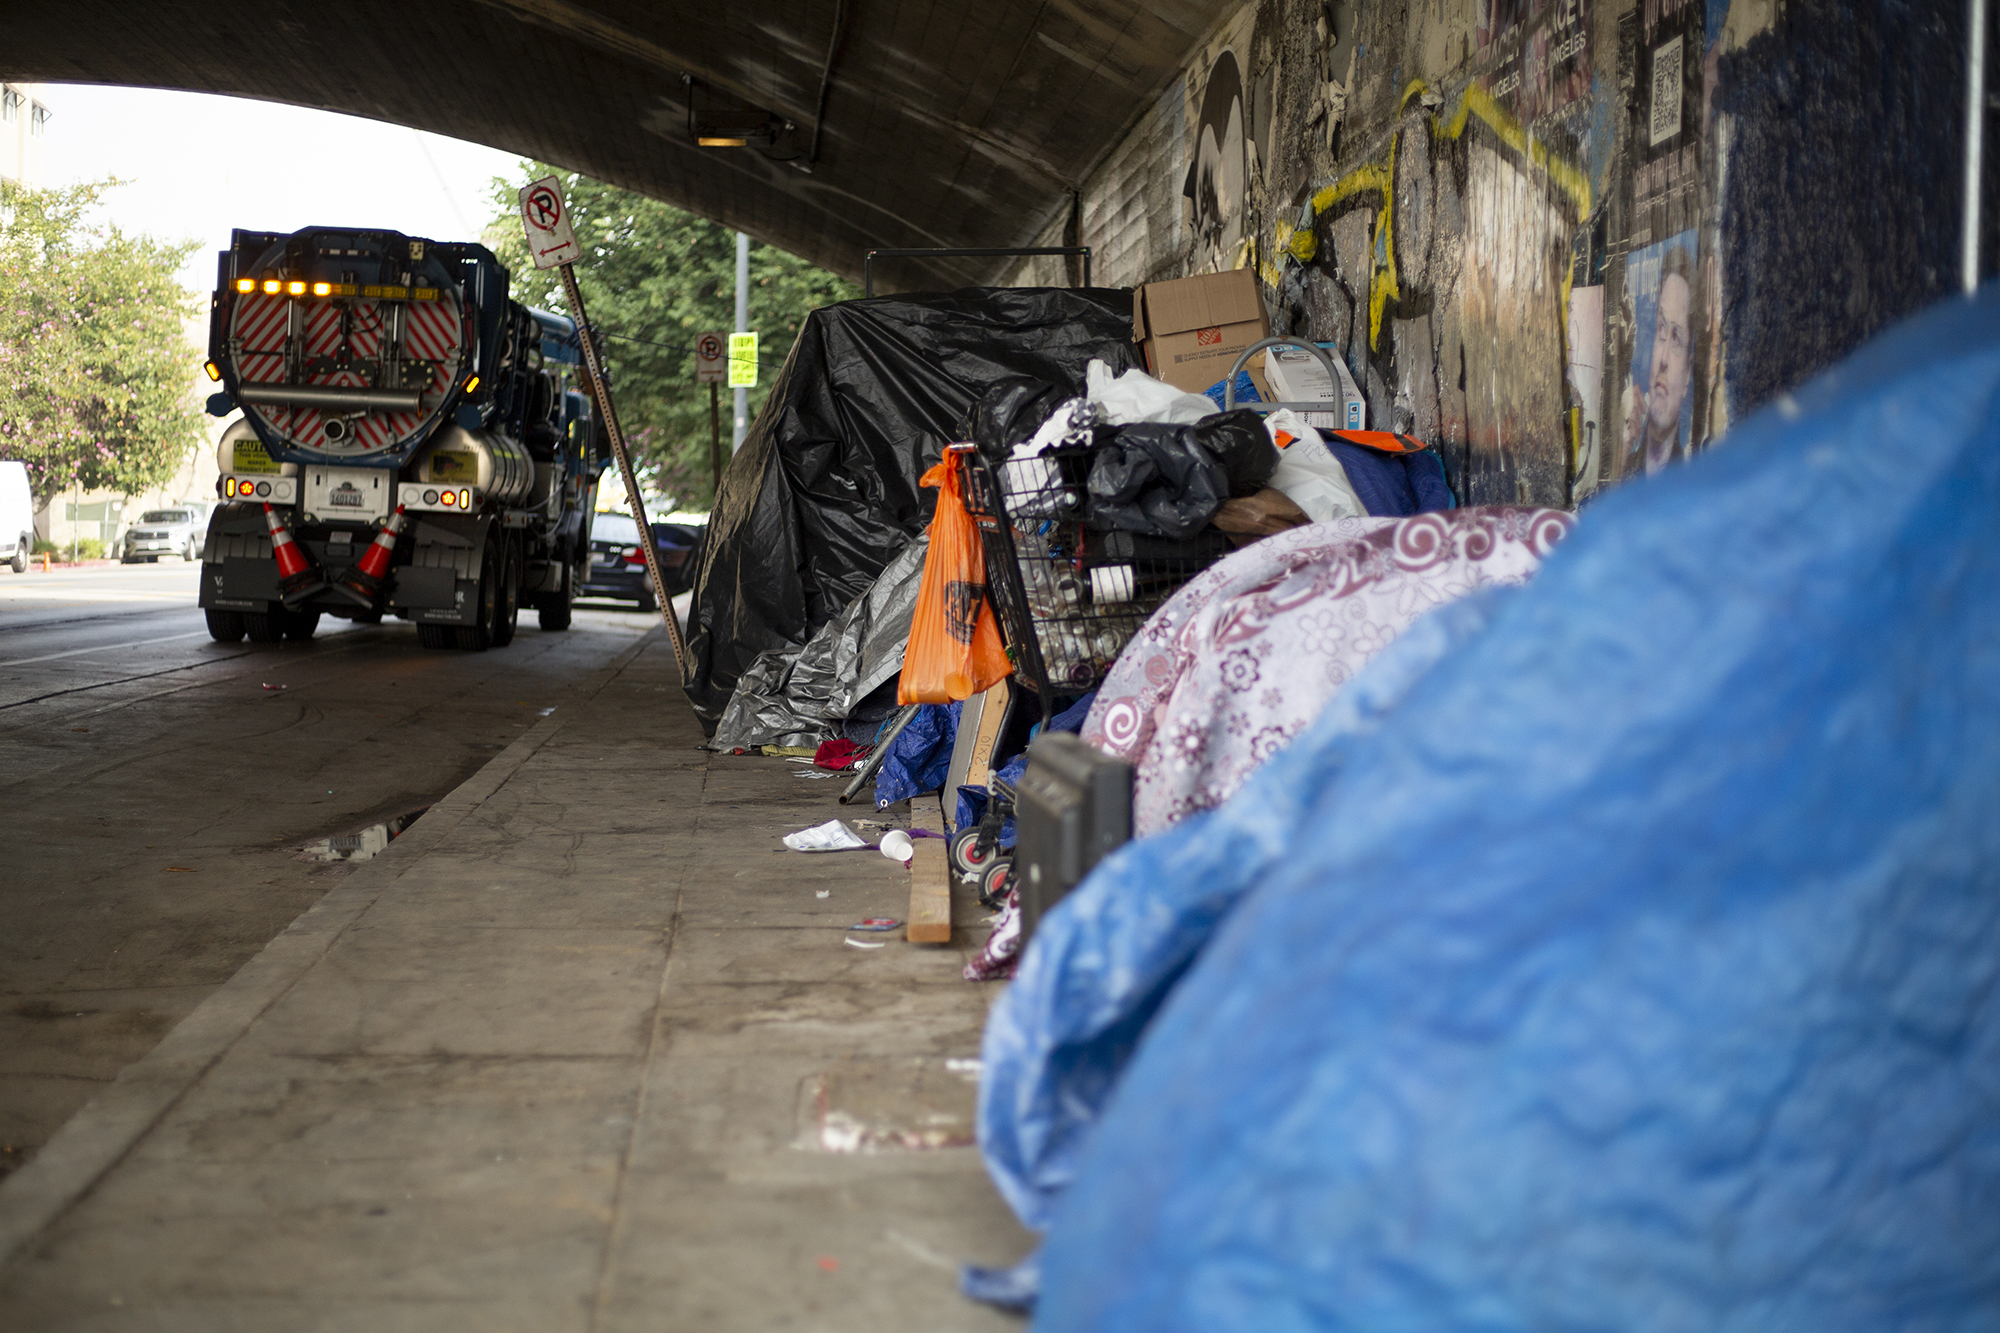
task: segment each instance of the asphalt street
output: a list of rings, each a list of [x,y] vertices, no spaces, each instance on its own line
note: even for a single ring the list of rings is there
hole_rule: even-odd
[[[542,634],[527,615],[512,645],[484,653],[422,650],[410,625],[355,626],[328,618],[309,644],[213,643],[195,606],[197,565],[172,562],[0,575],[0,916],[0,1176],[21,1165],[62,1123],[354,866],[299,859],[305,845],[424,807],[451,791],[658,620],[629,609],[579,609],[572,631]]]

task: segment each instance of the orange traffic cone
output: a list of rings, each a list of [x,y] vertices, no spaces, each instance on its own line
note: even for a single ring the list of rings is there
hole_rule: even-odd
[[[406,522],[405,507],[399,504],[390,519],[379,532],[357,565],[348,570],[339,580],[340,589],[360,595],[371,606],[385,584],[398,537]]]
[[[324,581],[294,540],[278,514],[268,502],[263,507],[270,532],[274,556],[278,562],[280,597],[288,603],[297,601],[325,588]]]

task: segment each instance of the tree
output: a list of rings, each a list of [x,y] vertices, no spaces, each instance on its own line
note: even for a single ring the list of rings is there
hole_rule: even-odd
[[[709,393],[694,380],[694,341],[699,334],[734,327],[735,232],[665,203],[538,163],[522,162],[520,179],[493,181],[500,215],[486,230],[486,242],[511,270],[513,297],[531,305],[569,314],[556,270],[535,270],[527,254],[517,207],[517,191],[532,180],[558,175],[583,254],[574,268],[592,320],[603,334],[618,416],[631,440],[644,480],[685,507],[704,508],[712,501]],[[753,419],[807,314],[816,307],[861,295],[857,286],[786,252],[752,242],[750,257],[750,325],[761,333],[759,385],[750,391],[749,408]],[[733,406],[726,386],[722,394],[723,448],[727,452]]]
[[[38,505],[71,485],[137,494],[167,481],[202,437],[202,419],[189,394],[197,362],[184,332],[197,300],[177,282],[177,269],[198,242],[170,243],[87,225],[85,215],[115,180],[63,189],[35,190],[0,182],[0,371],[10,392],[0,398],[0,456],[25,462]]]

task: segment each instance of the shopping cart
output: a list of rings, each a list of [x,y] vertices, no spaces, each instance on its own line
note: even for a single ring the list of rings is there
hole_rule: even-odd
[[[1208,527],[1186,541],[1092,528],[1085,520],[1088,478],[1102,446],[1088,445],[1055,448],[1037,457],[992,463],[971,446],[953,446],[949,453],[964,471],[966,508],[981,531],[988,591],[1014,672],[1009,681],[1007,717],[986,760],[992,771],[987,808],[978,825],[958,832],[951,843],[952,861],[961,874],[976,875],[982,898],[992,906],[1005,896],[1012,867],[997,848],[1001,825],[1014,810],[1015,792],[998,775],[998,760],[1025,747],[1027,730],[1102,683],[1116,659],[1154,611],[1190,579],[1235,548],[1225,534]]]

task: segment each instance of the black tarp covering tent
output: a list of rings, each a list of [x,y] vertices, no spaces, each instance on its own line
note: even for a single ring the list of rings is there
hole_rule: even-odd
[[[919,478],[962,433],[969,411],[988,387],[1006,377],[1028,376],[1080,395],[1087,361],[1102,358],[1115,372],[1139,364],[1131,338],[1131,292],[1125,289],[981,288],[861,299],[811,312],[765,405],[721,479],[698,569],[688,637],[694,668],[685,688],[706,731],[712,734],[738,678],[761,651],[802,643],[870,586],[891,557],[927,526],[936,495],[919,487]]]

